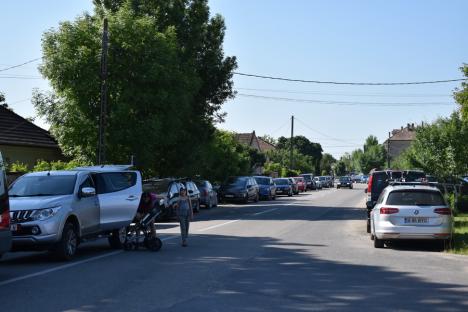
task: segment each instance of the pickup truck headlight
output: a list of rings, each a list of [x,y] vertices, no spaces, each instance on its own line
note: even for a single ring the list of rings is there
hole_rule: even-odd
[[[43,221],[48,219],[52,217],[58,212],[61,207],[62,206],[55,206],[57,207],[53,207],[47,208],[34,210],[31,216],[31,219],[34,221]]]

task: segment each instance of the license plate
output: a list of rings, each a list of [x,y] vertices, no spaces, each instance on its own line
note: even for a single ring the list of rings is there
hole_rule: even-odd
[[[10,224],[10,230],[14,232],[16,232],[18,229],[18,225],[16,224]]]
[[[405,218],[404,219],[405,223],[422,224],[429,223],[429,218],[425,217],[407,217]]]
[[[233,195],[225,195],[225,197],[229,198],[233,198],[235,196]]]

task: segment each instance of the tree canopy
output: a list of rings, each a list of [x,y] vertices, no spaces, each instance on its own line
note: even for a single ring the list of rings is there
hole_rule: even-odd
[[[52,93],[35,92],[33,100],[39,115],[45,117],[65,154],[73,158],[94,161],[96,156],[100,103],[100,62],[102,21],[105,16],[109,22],[107,141],[106,149],[107,161],[117,163],[128,162],[131,155],[135,155],[139,166],[161,175],[196,173],[198,164],[204,155],[209,141],[216,145],[214,123],[223,120],[221,109],[223,102],[234,95],[232,78],[233,72],[237,65],[235,57],[225,57],[222,46],[225,33],[224,19],[218,15],[211,17],[206,0],[166,0],[162,1],[96,0],[93,14],[86,13],[72,21],[62,22],[58,28],[45,32],[42,39],[43,63],[40,69],[43,76],[49,80],[53,89]]]

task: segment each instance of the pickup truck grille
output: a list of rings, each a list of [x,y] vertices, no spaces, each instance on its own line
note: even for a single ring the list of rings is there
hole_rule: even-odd
[[[11,211],[10,213],[11,223],[19,223],[31,221],[31,216],[33,212],[33,210],[22,210],[20,211]]]

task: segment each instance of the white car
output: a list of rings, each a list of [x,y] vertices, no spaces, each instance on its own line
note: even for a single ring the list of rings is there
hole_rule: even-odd
[[[396,185],[386,187],[381,194],[375,206],[371,212],[371,239],[374,239],[374,248],[383,248],[386,241],[406,239],[415,239],[436,240],[445,244],[451,239],[453,222],[451,209],[447,205],[441,192],[436,188],[431,186],[415,185]]]

